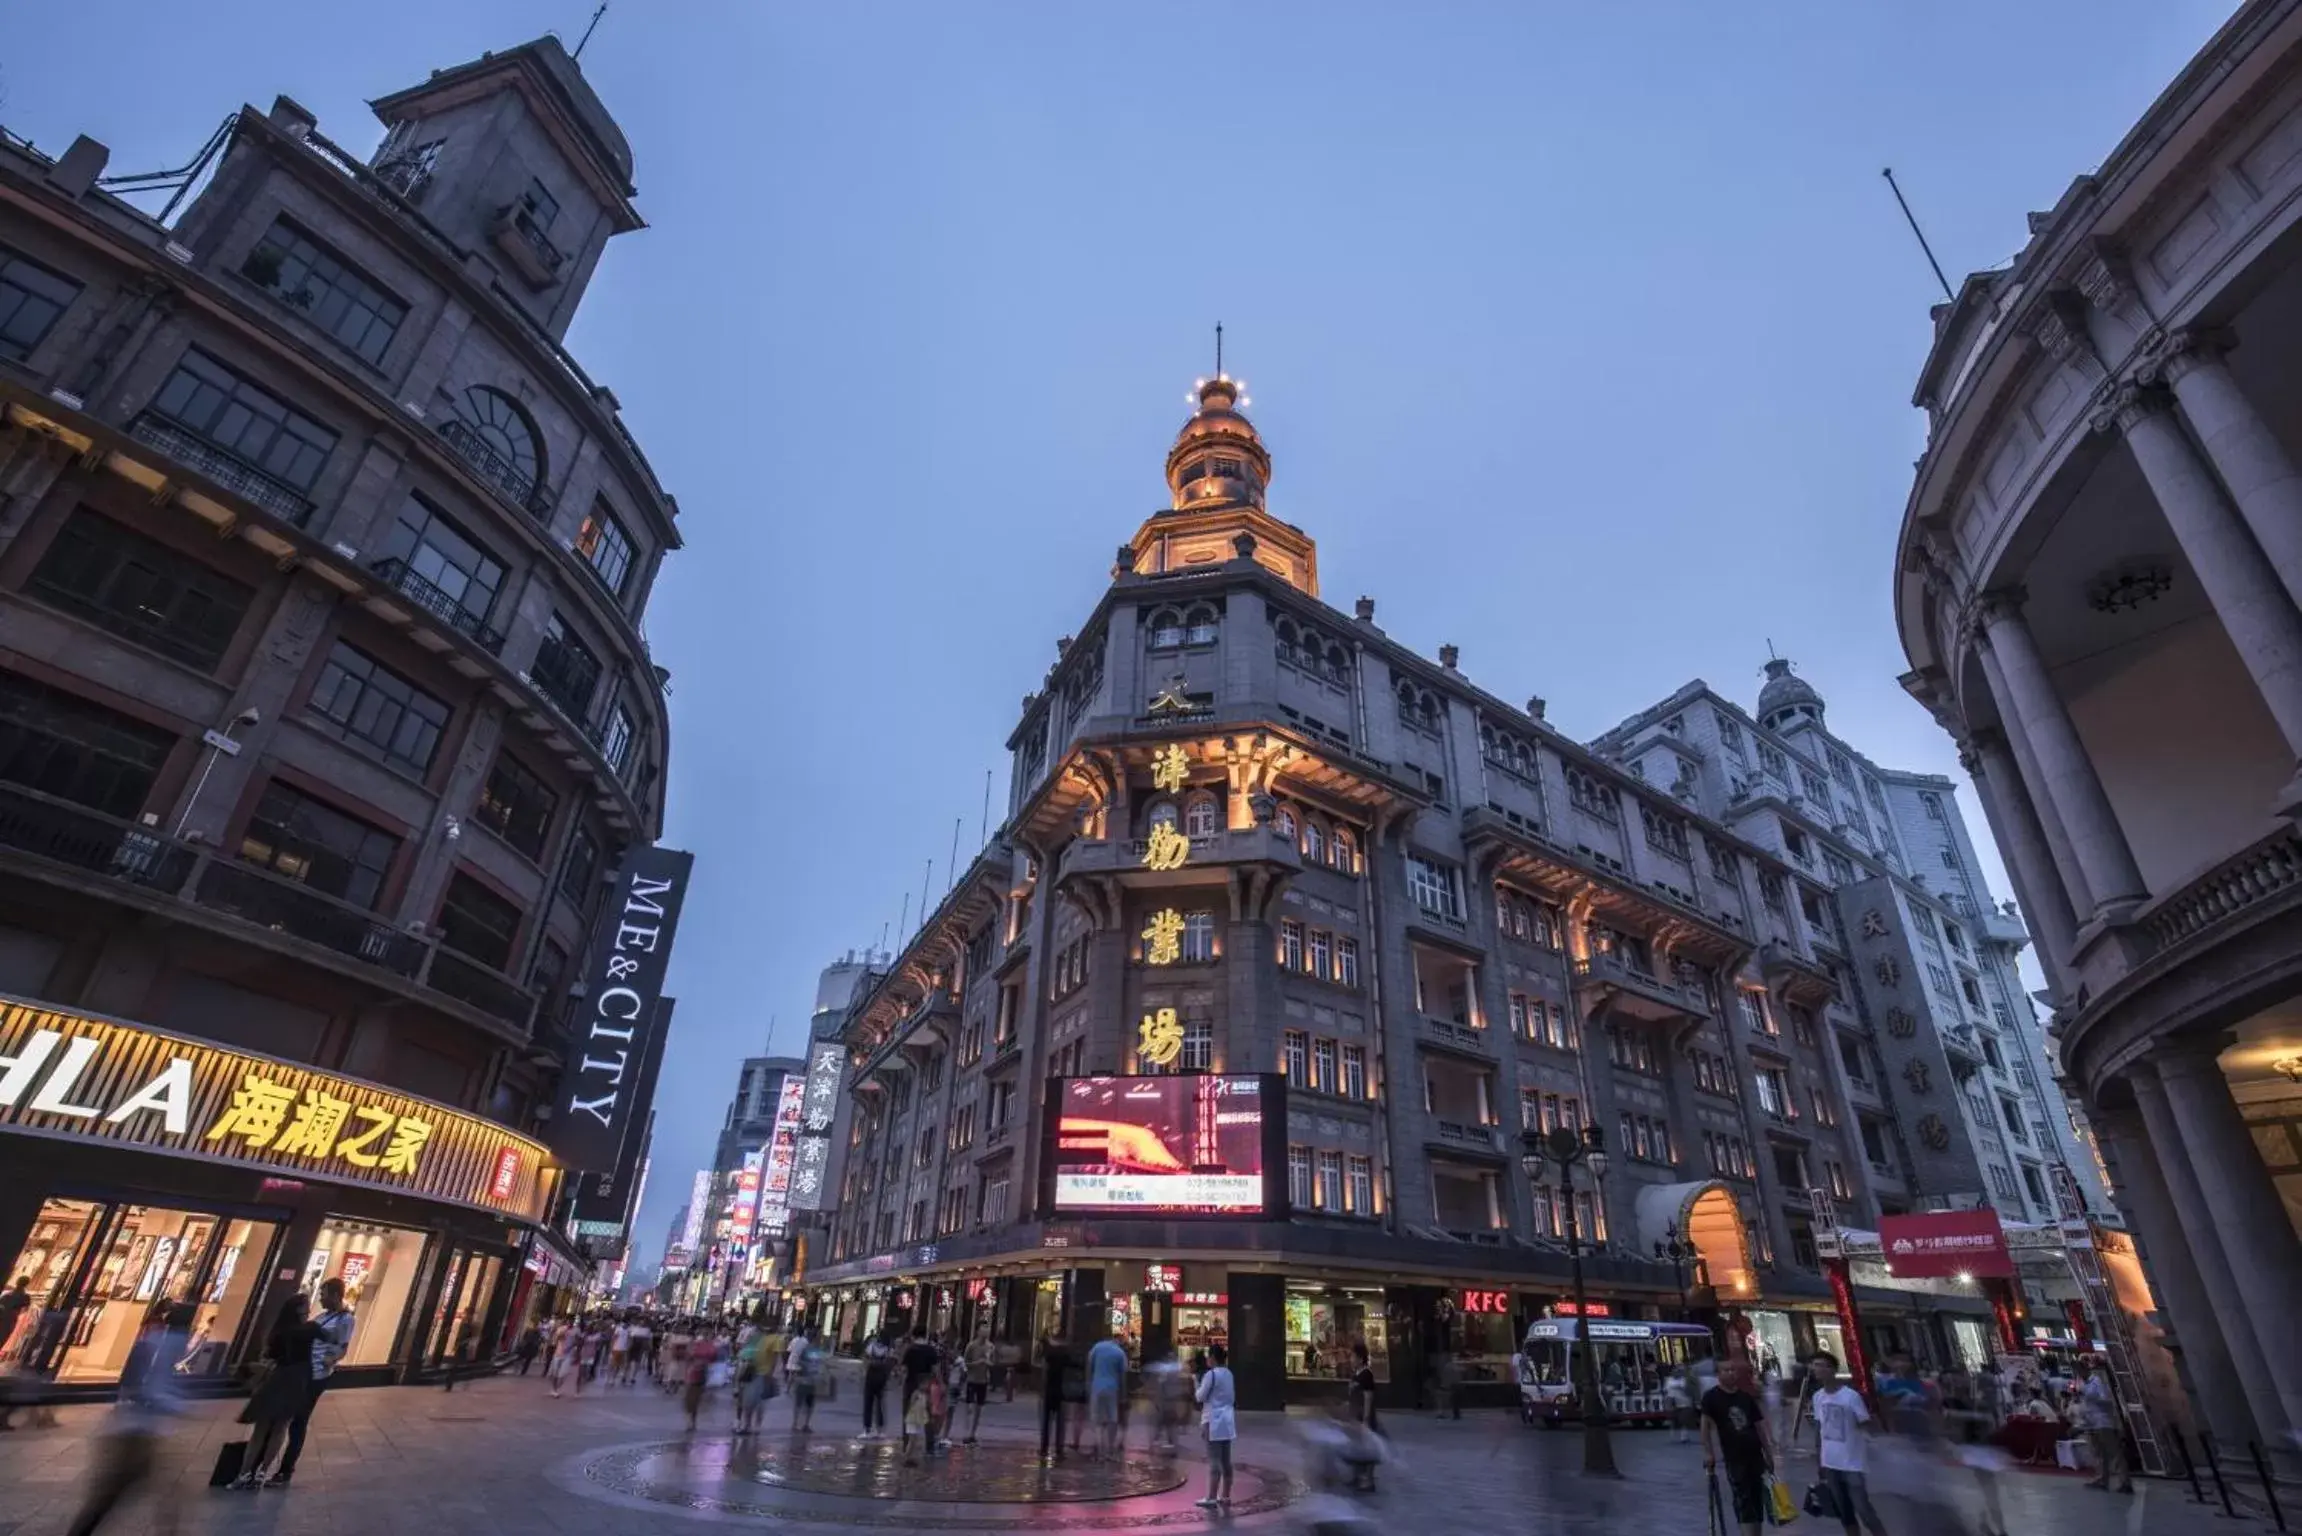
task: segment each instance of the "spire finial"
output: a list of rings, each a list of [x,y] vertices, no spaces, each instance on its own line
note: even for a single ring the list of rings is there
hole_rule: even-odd
[[[1219,379],[1223,377],[1223,326],[1219,321],[1215,327],[1215,377]]]
[[[580,60],[581,53],[590,40],[599,23],[610,6],[603,0],[593,14],[580,40],[570,56],[571,60]]]

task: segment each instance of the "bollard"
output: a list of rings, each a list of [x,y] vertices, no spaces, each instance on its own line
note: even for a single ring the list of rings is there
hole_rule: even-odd
[[[2204,1504],[2204,1495],[2198,1476],[2195,1462],[2190,1452],[2186,1437],[2179,1428],[2172,1428],[2172,1434],[2181,1458],[2183,1472],[2189,1483],[2194,1502]]]
[[[2201,1429],[2199,1436],[2201,1446],[2206,1457],[2209,1471],[2214,1481],[2226,1515],[2235,1518],[2236,1513],[2228,1487],[2220,1469],[2211,1434]]]
[[[2274,1488],[2272,1476],[2260,1446],[2250,1440],[2248,1447],[2274,1523],[2279,1531],[2284,1532],[2287,1528]]]

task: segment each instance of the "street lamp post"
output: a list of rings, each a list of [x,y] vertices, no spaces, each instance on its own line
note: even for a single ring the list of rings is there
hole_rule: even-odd
[[[1690,1309],[1686,1275],[1689,1263],[1699,1255],[1699,1250],[1689,1242],[1684,1240],[1675,1221],[1667,1226],[1664,1238],[1653,1245],[1656,1258],[1669,1262],[1672,1266],[1681,1304],[1681,1319],[1685,1320]]]
[[[1522,1134],[1522,1167],[1532,1183],[1542,1184],[1546,1163],[1557,1164],[1557,1190],[1563,1214],[1580,1338],[1575,1352],[1584,1431],[1584,1470],[1587,1475],[1620,1477],[1613,1455],[1605,1401],[1600,1386],[1591,1331],[1591,1317],[1582,1263],[1582,1245],[1574,1198],[1572,1171],[1578,1163],[1589,1169],[1595,1210],[1607,1162],[1601,1127],[1591,1124],[1578,1131],[1561,1126],[1546,1133],[1530,1129]]]

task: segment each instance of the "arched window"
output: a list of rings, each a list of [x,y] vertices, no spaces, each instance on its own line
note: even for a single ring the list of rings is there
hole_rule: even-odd
[[[1163,826],[1171,830],[1178,826],[1179,814],[1177,806],[1171,801],[1161,801],[1150,812],[1147,821],[1147,831]]]
[[[1192,798],[1185,807],[1183,819],[1184,832],[1191,837],[1213,836],[1219,829],[1220,819],[1217,802],[1212,795],[1200,795]]]
[[[1347,654],[1340,645],[1332,644],[1327,646],[1325,658],[1326,668],[1331,678],[1338,682],[1343,682],[1348,677],[1349,667]]]
[[[1190,610],[1185,620],[1185,643],[1192,645],[1213,644],[1217,637],[1217,613],[1211,606],[1197,605]]]
[[[1344,873],[1354,875],[1359,874],[1359,856],[1356,836],[1350,828],[1338,827],[1333,832],[1331,844],[1333,866]]]
[[[1417,714],[1417,693],[1411,682],[1403,680],[1397,685],[1397,699],[1399,711],[1403,717],[1412,718]]]
[[[1297,818],[1291,808],[1282,804],[1275,813],[1275,825],[1279,834],[1293,841],[1296,837],[1298,830]]]
[[[484,385],[467,388],[457,405],[456,420],[448,434],[465,457],[489,481],[523,506],[532,501],[543,481],[545,468],[538,434],[526,410],[504,392]]]
[[[1281,661],[1296,662],[1300,654],[1298,630],[1290,620],[1281,617],[1275,625],[1277,653]]]
[[[1184,642],[1184,628],[1181,616],[1176,610],[1169,608],[1159,610],[1153,614],[1149,622],[1151,634],[1150,647],[1155,650],[1180,647]]]
[[[1327,837],[1323,825],[1315,819],[1306,818],[1303,827],[1302,851],[1308,861],[1317,864],[1324,864],[1328,857]]]

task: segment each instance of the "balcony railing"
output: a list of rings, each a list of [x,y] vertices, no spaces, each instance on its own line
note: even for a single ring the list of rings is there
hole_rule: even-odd
[[[2240,916],[2251,907],[2302,883],[2302,832],[2284,827],[2218,866],[2164,900],[2142,922],[2154,948],[2166,949]]]
[[[321,946],[414,980],[423,960],[423,942],[369,911],[339,900],[305,884],[269,875],[251,866],[219,859],[206,864],[191,895],[197,904]]]
[[[503,1021],[526,1026],[535,1004],[534,996],[504,974],[449,948],[435,947],[423,978],[432,988]]]
[[[551,508],[533,479],[501,455],[469,423],[452,418],[439,425],[439,434],[477,476],[509,501],[525,510],[540,522],[548,522]]]
[[[567,257],[554,244],[524,203],[513,203],[498,209],[491,231],[495,245],[512,262],[518,273],[531,287],[543,288],[555,281]]]
[[[309,517],[314,505],[293,487],[237,455],[194,434],[174,422],[153,412],[144,412],[131,422],[130,435],[237,495],[301,528]]]
[[[599,663],[572,647],[547,641],[528,668],[527,680],[559,713],[591,739],[597,740],[597,731],[588,716],[601,672]]]
[[[190,873],[195,856],[190,849],[163,838],[151,830],[19,786],[0,784],[0,846],[135,884],[170,891],[180,889]]]
[[[1420,1015],[1423,1032],[1430,1039],[1463,1048],[1492,1053],[1493,1049],[1485,1029],[1427,1015]]]
[[[505,637],[486,623],[484,617],[465,608],[453,597],[399,559],[385,559],[374,563],[370,568],[377,576],[420,607],[492,655],[500,655]]]

